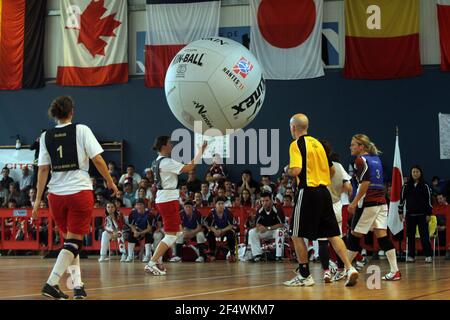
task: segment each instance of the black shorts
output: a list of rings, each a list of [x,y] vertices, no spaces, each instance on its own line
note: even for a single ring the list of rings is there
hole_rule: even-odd
[[[340,235],[340,229],[333,208],[331,196],[328,190],[325,186],[321,186],[317,187],[309,187],[299,190],[295,201],[295,205],[290,224],[290,227],[293,237],[299,237],[306,238],[310,240],[315,240],[318,238],[326,238]]]

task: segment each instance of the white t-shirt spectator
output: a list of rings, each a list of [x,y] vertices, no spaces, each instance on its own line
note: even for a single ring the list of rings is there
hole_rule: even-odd
[[[163,189],[157,191],[156,199],[155,203],[162,203],[180,199],[179,198],[179,190],[177,189],[178,181],[178,176],[185,165],[170,158],[166,158],[161,161],[159,167],[161,182]],[[157,159],[158,160],[163,156],[159,155]]]
[[[49,192],[56,195],[68,195],[77,193],[84,190],[93,190],[92,184],[89,173],[89,160],[100,154],[104,151],[100,144],[95,137],[90,128],[84,125],[78,124],[76,126],[76,140],[78,157],[79,169],[77,170],[62,172],[52,172],[51,180],[48,185]],[[40,142],[40,150],[38,164],[40,166],[47,165],[51,165],[51,159],[46,147],[45,138],[46,131],[41,135]],[[58,125],[55,127],[60,128],[72,124],[70,123],[62,125]]]
[[[141,181],[141,177],[138,173],[134,173],[132,179],[133,189],[134,191],[138,189],[140,181]],[[124,185],[126,179],[128,178],[128,174],[126,173],[121,176],[119,181],[119,185],[122,186]]]
[[[19,186],[20,190],[23,190],[32,185],[33,181],[33,176],[30,174],[26,175],[28,176],[22,176],[21,180],[20,178]]]
[[[332,199],[333,203],[335,203],[341,200],[342,188],[343,182],[346,181],[350,181],[351,177],[349,175],[345,170],[341,164],[337,162],[333,162],[333,165],[335,169],[335,173],[332,178],[331,181],[331,185],[328,186]]]

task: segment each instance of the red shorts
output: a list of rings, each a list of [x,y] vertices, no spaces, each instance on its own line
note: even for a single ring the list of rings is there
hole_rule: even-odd
[[[50,211],[59,229],[63,233],[71,232],[75,234],[82,235],[88,234],[90,231],[91,220],[93,211],[94,200],[93,191],[89,190],[85,190],[74,194],[68,195],[61,195],[49,194],[48,197]]]
[[[180,212],[180,205],[178,200],[167,201],[169,202],[159,203],[156,204],[157,209],[161,216],[163,221],[163,227],[164,231],[169,232],[179,232],[181,223]]]

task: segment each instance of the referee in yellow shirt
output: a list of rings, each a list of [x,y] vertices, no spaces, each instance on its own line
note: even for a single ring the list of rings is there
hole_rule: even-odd
[[[294,210],[291,219],[290,225],[294,247],[299,265],[297,277],[283,283],[287,286],[314,286],[314,280],[309,271],[308,254],[304,239],[315,240],[319,238],[327,238],[345,265],[347,276],[346,286],[352,286],[356,284],[358,273],[348,259],[346,246],[340,236],[340,232],[333,208],[331,196],[327,188],[331,183],[331,176],[334,172],[333,164],[327,155],[322,145],[318,140],[307,134],[309,121],[305,114],[295,114],[290,121],[291,136],[296,140],[291,143],[289,152],[290,156],[289,168],[287,174],[297,179],[297,191]]]

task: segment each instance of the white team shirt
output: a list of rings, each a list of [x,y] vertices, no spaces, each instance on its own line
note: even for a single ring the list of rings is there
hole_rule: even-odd
[[[89,173],[89,160],[100,154],[104,151],[92,132],[90,128],[84,125],[78,124],[76,126],[76,140],[79,166],[78,170],[62,172],[52,172],[51,180],[48,185],[49,192],[56,195],[68,195],[77,193],[84,190],[93,190],[93,188]],[[38,162],[38,166],[51,165],[51,159],[45,144],[45,132],[41,135],[40,142],[40,150]],[[61,125],[57,125],[56,128],[64,127],[72,123]]]
[[[179,198],[179,190],[177,189],[178,181],[178,176],[185,165],[170,158],[166,158],[161,160],[159,168],[161,181],[162,186],[165,190],[158,190],[157,193],[155,203],[162,203],[180,199]],[[163,156],[159,155],[156,160],[158,160]],[[171,189],[167,191],[166,189]]]
[[[332,198],[332,202],[335,203],[341,200],[342,188],[344,179],[350,182],[351,178],[340,163],[336,162],[332,162],[335,169],[335,173],[331,180],[331,184],[328,188],[330,192]]]

